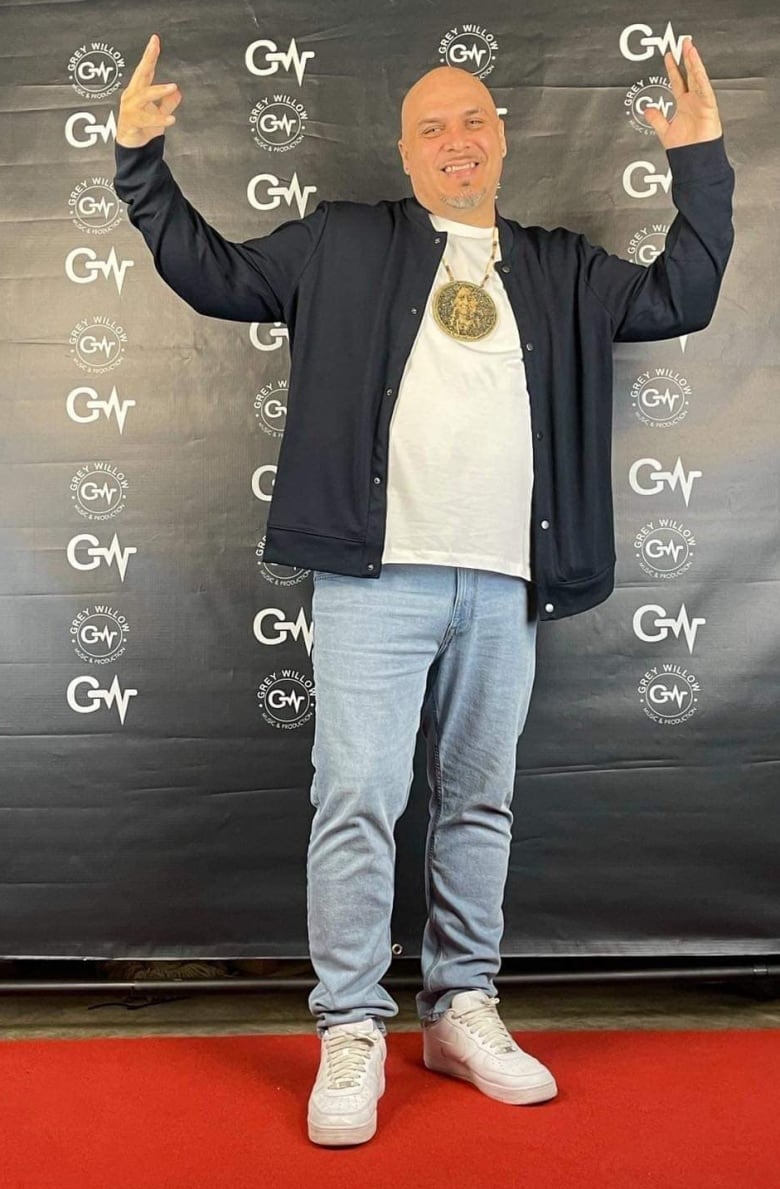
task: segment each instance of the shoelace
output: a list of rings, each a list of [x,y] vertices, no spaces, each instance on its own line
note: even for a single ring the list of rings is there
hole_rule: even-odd
[[[358,1085],[360,1077],[365,1073],[366,1063],[375,1042],[369,1037],[346,1033],[336,1033],[332,1035],[326,1034],[326,1069],[329,1088],[340,1089]]]
[[[498,996],[489,998],[479,1005],[457,1013],[459,1019],[463,1019],[467,1025],[478,1037],[489,1045],[494,1053],[503,1053],[513,1051],[516,1046],[514,1041],[497,1013],[496,1006],[500,1000]]]

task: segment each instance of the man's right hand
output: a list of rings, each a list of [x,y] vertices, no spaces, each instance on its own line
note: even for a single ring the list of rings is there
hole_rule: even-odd
[[[154,70],[160,51],[159,35],[153,34],[138,64],[125,89],[121,92],[116,137],[117,142],[127,147],[141,147],[157,136],[164,135],[167,127],[175,122],[175,117],[171,114],[183,99],[176,83],[153,85]]]

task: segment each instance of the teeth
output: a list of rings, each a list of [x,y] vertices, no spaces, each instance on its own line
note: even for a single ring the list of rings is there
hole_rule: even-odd
[[[445,172],[453,172],[469,168],[476,166],[477,162],[471,162],[458,165],[449,165],[445,167]]]

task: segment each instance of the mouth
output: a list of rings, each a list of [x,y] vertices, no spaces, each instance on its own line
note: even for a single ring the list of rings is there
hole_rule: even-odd
[[[479,167],[479,162],[473,161],[446,164],[441,170],[446,176],[463,179],[473,177]]]

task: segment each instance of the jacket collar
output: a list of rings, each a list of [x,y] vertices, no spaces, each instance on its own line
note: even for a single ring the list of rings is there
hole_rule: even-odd
[[[499,232],[499,239],[502,260],[507,260],[517,247],[518,237],[511,222],[501,215],[496,204],[495,209],[495,217]],[[430,219],[428,210],[414,195],[410,195],[401,200],[401,205],[405,214],[416,224],[430,232],[434,230]]]

